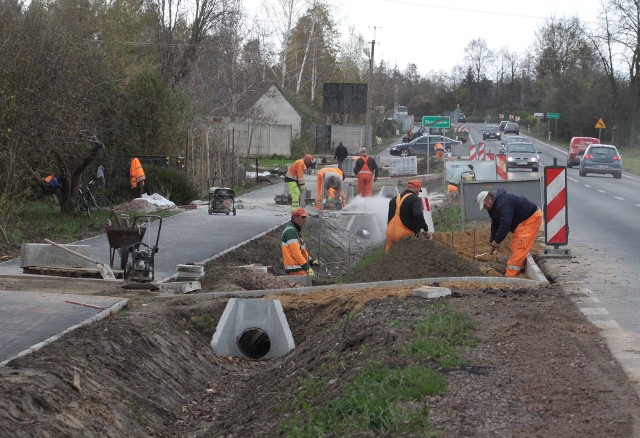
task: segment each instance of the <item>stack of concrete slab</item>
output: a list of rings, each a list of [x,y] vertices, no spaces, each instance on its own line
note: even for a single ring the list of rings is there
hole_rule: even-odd
[[[354,166],[355,168],[355,163],[358,157],[348,156],[350,157],[345,158],[342,168],[344,173],[345,177],[355,177],[355,175],[353,172]]]
[[[417,158],[414,156],[410,156],[408,157],[404,157],[392,158],[389,163],[389,175],[392,176],[417,175]]]

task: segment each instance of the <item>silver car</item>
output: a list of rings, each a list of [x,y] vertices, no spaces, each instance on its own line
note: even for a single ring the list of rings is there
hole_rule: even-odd
[[[506,160],[506,165],[507,171],[512,168],[529,169],[534,172],[537,172],[539,168],[539,154],[532,142],[519,142],[517,143],[511,143],[505,146]]]

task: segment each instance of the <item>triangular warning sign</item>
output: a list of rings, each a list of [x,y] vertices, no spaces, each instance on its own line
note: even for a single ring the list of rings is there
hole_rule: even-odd
[[[600,118],[595,125],[595,128],[598,129],[605,129],[606,127],[606,126],[602,118]]]

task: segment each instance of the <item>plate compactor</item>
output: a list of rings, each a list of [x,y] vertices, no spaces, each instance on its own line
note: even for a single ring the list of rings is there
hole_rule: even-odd
[[[147,235],[149,238],[149,243],[144,243],[143,241],[137,242],[129,246],[127,250],[127,259],[124,271],[124,278],[129,281],[146,283],[154,281],[154,258],[159,249],[158,245],[162,223],[162,217],[155,215],[135,216],[133,223],[133,229],[137,226],[144,227],[148,230]],[[155,243],[151,242],[151,230],[152,222],[157,228]]]

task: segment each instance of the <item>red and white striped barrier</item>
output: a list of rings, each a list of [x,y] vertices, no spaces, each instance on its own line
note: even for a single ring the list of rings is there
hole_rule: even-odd
[[[490,161],[494,161],[495,159],[495,154],[493,153],[486,153],[485,156],[485,160]]]
[[[568,242],[568,215],[567,202],[566,179],[567,181],[566,167],[562,166],[544,166],[545,208],[544,207],[545,228],[545,237],[546,243],[554,246],[561,245],[566,245]]]
[[[478,160],[485,160],[485,146],[484,142],[479,142],[478,149],[479,149],[478,154]]]
[[[500,180],[507,180],[506,158],[506,154],[497,154],[496,157],[496,171],[497,179]]]
[[[477,158],[476,152],[476,148],[475,144],[471,144],[470,147],[469,159],[472,160],[476,160]]]
[[[422,205],[423,215],[427,224],[429,231],[434,232],[434,225],[431,211],[429,201],[427,197],[427,191],[425,188],[421,188],[420,193],[419,191],[419,196],[422,200]]]

